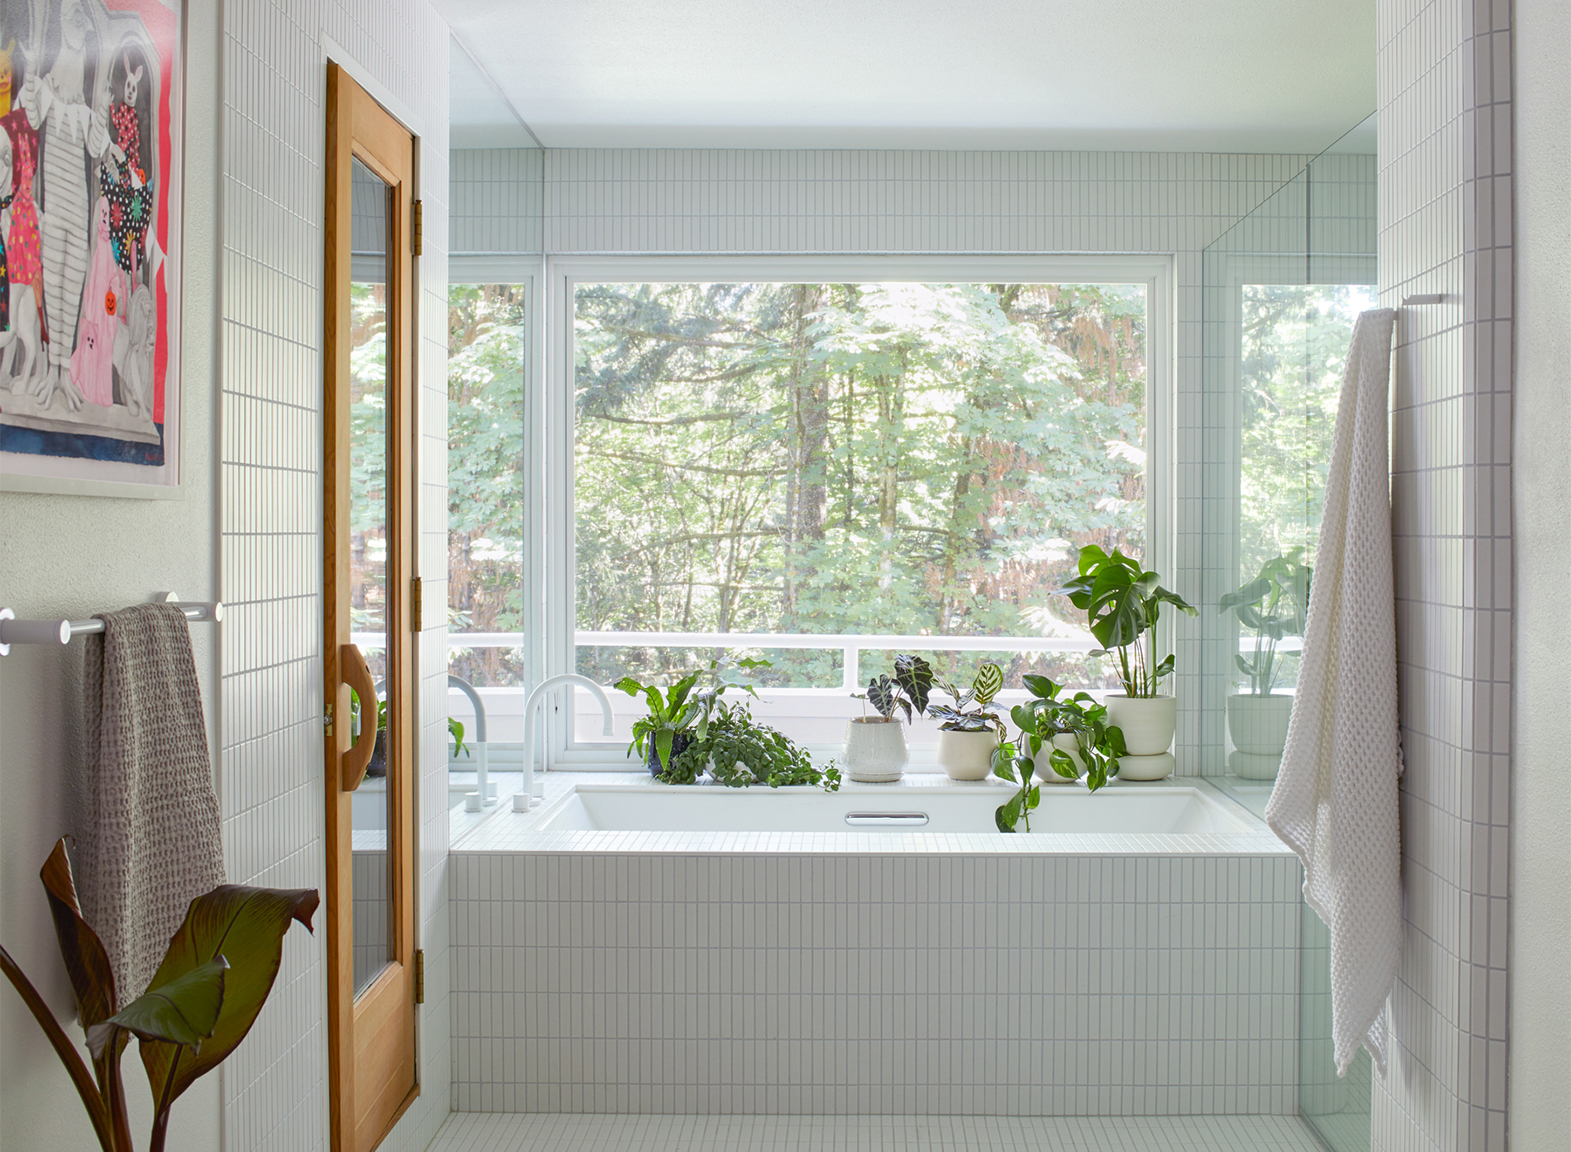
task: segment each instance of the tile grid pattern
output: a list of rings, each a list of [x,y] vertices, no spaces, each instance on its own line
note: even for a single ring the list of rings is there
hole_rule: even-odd
[[[320,585],[321,313],[324,105],[321,29],[407,104],[430,117],[418,160],[425,189],[446,185],[446,71],[446,28],[424,0],[226,0],[223,10],[221,397],[221,589],[229,609],[221,660],[220,764],[227,866],[232,881],[286,887],[320,887],[324,878],[321,743]],[[252,1033],[222,1070],[226,1149],[320,1149],[327,1142],[322,935],[288,934],[278,982]],[[422,1095],[384,1146],[392,1150],[424,1148],[447,1114],[450,1096],[446,894],[445,631],[438,626],[421,640],[421,827],[419,903],[429,996],[421,1018]],[[420,565],[441,576],[429,595],[445,599],[445,326],[436,324],[418,352],[421,390]],[[445,317],[445,196],[425,196],[426,245],[419,308]]]
[[[1407,921],[1403,961],[1391,1002],[1394,1048],[1389,1074],[1374,1085],[1374,1147],[1382,1152],[1492,1151],[1506,1148],[1508,865],[1512,683],[1511,429],[1512,421],[1512,208],[1511,7],[1507,0],[1381,0],[1378,25],[1381,162],[1380,263],[1382,302],[1396,307],[1408,293],[1445,293],[1445,304],[1404,308],[1398,318],[1393,419],[1393,510],[1398,608],[1398,649],[1405,769],[1401,785]]]
[[[451,155],[449,196],[452,204],[450,223],[453,253],[540,253],[543,249],[543,149],[512,148],[508,149],[457,149]]]
[[[723,1117],[717,1116],[649,1117],[564,1115],[496,1116],[457,1114],[444,1127],[429,1152],[789,1152],[1040,1152],[1043,1148],[1071,1152],[1324,1152],[1302,1121],[1290,1117],[1056,1118],[945,1117]]]
[[[1292,856],[942,855],[470,852],[463,845],[452,857],[454,1105],[458,1111],[656,1113],[1088,1115],[1292,1114],[1297,1111],[1299,867]]]
[[[1183,497],[1176,502],[1175,554],[1162,565],[1172,587],[1192,594],[1203,582],[1201,523],[1201,253],[1209,244],[1304,168],[1308,156],[1163,153],[550,149],[545,155],[545,251],[552,254],[627,253],[1176,253],[1176,432],[1167,446]],[[1180,665],[1173,688],[1179,696],[1178,774],[1198,774],[1205,766],[1200,737],[1200,662]]]

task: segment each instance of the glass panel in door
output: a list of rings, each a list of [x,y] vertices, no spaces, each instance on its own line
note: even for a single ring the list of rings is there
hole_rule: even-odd
[[[352,640],[360,647],[378,687],[379,702],[361,706],[360,724],[377,724],[379,729],[372,760],[352,801],[353,978],[357,997],[393,959],[394,886],[389,871],[389,772],[403,770],[388,757],[386,733],[390,703],[385,692],[388,663],[388,602],[390,491],[386,476],[389,453],[389,262],[392,189],[357,158],[351,161],[350,332],[350,607]]]

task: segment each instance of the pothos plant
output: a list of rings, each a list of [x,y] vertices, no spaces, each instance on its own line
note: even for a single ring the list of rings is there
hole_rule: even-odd
[[[696,737],[672,757],[669,767],[657,777],[663,784],[694,784],[708,768],[717,783],[731,787],[741,787],[764,782],[773,788],[789,785],[819,785],[830,793],[838,790],[842,776],[833,763],[825,770],[815,768],[808,753],[778,730],[755,721],[746,702],[732,704],[721,702],[701,737]]]
[[[1163,603],[1194,617],[1198,611],[1175,593],[1161,587],[1158,573],[1143,570],[1137,561],[1116,549],[1110,554],[1094,544],[1081,548],[1077,565],[1079,575],[1061,589],[1076,607],[1087,612],[1090,631],[1102,648],[1090,655],[1107,655],[1116,651],[1120,680],[1129,698],[1149,698],[1157,695],[1159,681],[1173,671],[1174,655],[1157,660],[1156,627]]]
[[[107,951],[81,914],[63,838],[40,871],[92,1064],[92,1072],[44,1000],[9,954],[0,947],[0,969],[17,991],[60,1058],[82,1102],[102,1152],[134,1152],[119,1061],[132,1036],[136,1037],[155,1106],[148,1152],[163,1152],[172,1104],[200,1077],[218,1067],[245,1037],[264,1004],[279,969],[283,936],[296,920],[308,929],[320,899],[316,890],[281,890],[225,885],[193,900],[146,992],[121,1007]]]
[[[939,687],[955,702],[953,706],[934,703],[927,708],[927,715],[940,721],[940,730],[962,732],[984,732],[990,729],[996,730],[1001,739],[1005,734],[1005,728],[996,710],[988,706],[1003,686],[1003,671],[997,663],[983,662],[970,688],[961,690],[952,683],[941,683]],[[968,709],[973,703],[976,707]]]
[[[629,752],[635,751],[656,776],[670,769],[673,756],[683,751],[693,739],[704,740],[720,698],[728,688],[737,688],[758,697],[752,685],[724,680],[718,661],[712,661],[707,668],[682,676],[663,693],[658,687],[641,683],[631,676],[623,676],[614,686],[632,696],[645,695],[648,713],[634,722]],[[769,667],[768,660],[740,659],[735,665],[745,671]],[[701,679],[709,682],[700,687]]]
[[[926,712],[934,680],[933,670],[925,659],[911,654],[901,654],[896,657],[893,678],[883,673],[869,681],[865,692],[852,694],[854,698],[861,699],[872,705],[886,722],[892,721],[895,708],[900,708],[908,724]]]
[[[1279,674],[1277,644],[1287,636],[1302,636],[1306,629],[1312,570],[1302,563],[1303,547],[1298,547],[1267,562],[1254,580],[1220,598],[1218,612],[1235,611],[1241,624],[1255,633],[1251,659],[1238,652],[1234,657],[1237,667],[1249,680],[1251,694],[1264,696],[1272,694]]]
[[[1084,769],[1089,791],[1096,791],[1117,774],[1120,757],[1127,755],[1122,730],[1107,722],[1107,709],[1084,691],[1065,698],[1064,687],[1041,675],[1026,675],[1022,680],[1033,698],[1011,709],[1011,718],[1020,733],[1018,740],[1001,743],[992,754],[993,774],[1019,787],[1014,797],[995,811],[995,822],[1000,831],[1013,832],[1021,821],[1029,833],[1029,815],[1040,803],[1039,785],[1034,781],[1036,758],[1044,746],[1049,749],[1048,763],[1052,771],[1065,779],[1076,780]],[[1059,737],[1072,737],[1075,746],[1074,754],[1059,746]]]

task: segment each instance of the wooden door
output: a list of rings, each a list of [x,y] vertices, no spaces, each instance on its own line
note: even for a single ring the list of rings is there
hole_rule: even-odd
[[[412,627],[414,452],[412,286],[413,138],[340,69],[328,64],[324,433],[324,663],[331,724],[326,738],[328,999],[331,1146],[334,1152],[370,1152],[416,1096],[413,797],[417,769],[412,722],[415,631]]]

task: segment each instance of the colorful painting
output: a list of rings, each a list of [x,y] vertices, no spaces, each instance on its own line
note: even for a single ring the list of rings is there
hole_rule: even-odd
[[[174,486],[178,477],[177,269],[181,67],[180,0],[0,0],[0,260],[0,479],[32,478],[9,486],[92,492],[92,484]]]

